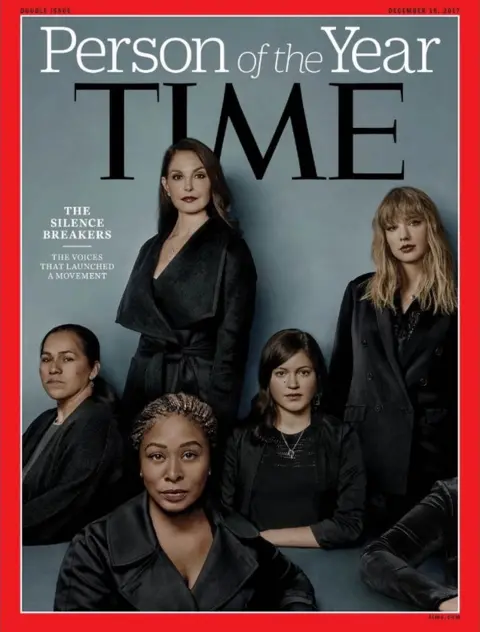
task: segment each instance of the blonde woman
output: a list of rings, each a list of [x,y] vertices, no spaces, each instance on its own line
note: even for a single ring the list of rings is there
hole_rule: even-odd
[[[427,193],[412,187],[399,187],[391,190],[380,203],[373,221],[372,256],[376,272],[360,276],[348,284],[341,306],[330,366],[330,389],[325,403],[328,411],[355,425],[362,444],[367,474],[367,519],[375,530],[387,528],[424,496],[436,480],[456,476],[457,470],[457,303],[453,260],[437,208]]]

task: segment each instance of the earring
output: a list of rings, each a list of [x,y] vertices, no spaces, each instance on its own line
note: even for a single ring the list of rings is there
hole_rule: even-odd
[[[315,408],[319,408],[320,406],[321,398],[319,394],[317,393],[314,397],[312,402],[312,406]]]
[[[143,472],[140,472],[140,477],[143,478]]]

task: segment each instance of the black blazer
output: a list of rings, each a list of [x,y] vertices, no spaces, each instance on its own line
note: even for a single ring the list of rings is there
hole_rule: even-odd
[[[123,326],[142,334],[127,377],[123,398],[124,423],[129,426],[134,416],[148,403],[165,393],[182,391],[194,394],[211,405],[222,425],[235,419],[241,395],[245,365],[248,353],[250,330],[254,313],[256,286],[256,270],[249,248],[243,239],[220,218],[211,218],[197,230],[155,281],[153,275],[166,235],[156,235],[145,243],[140,251],[119,306],[116,321]],[[154,300],[154,282],[161,300]]]
[[[262,538],[254,528],[239,516],[233,514],[226,517],[214,510],[210,513],[214,534],[213,543],[197,581],[190,591],[183,578],[159,545],[148,510],[148,495],[143,492],[115,510],[112,514],[90,525],[73,540],[62,563],[57,584],[54,606],[54,611],[232,611],[255,610],[316,610],[313,588],[304,573],[287,559],[272,545]]]
[[[458,487],[457,478],[436,482],[430,494],[417,505],[401,520],[378,540],[370,544],[365,550],[361,560],[361,572],[363,580],[373,589],[394,598],[411,603],[422,610],[438,610],[440,603],[457,595],[458,533]],[[429,556],[442,551],[446,558],[446,576],[444,585],[422,574],[415,568]]]
[[[389,494],[406,494],[412,443],[429,443],[437,456],[430,466],[431,470],[420,498],[426,494],[436,480],[455,476],[457,471],[457,315],[432,315],[432,326],[427,333],[415,330],[410,340],[403,370],[398,362],[392,326],[392,313],[390,309],[376,310],[371,301],[361,300],[365,290],[365,283],[372,274],[366,274],[348,283],[341,306],[329,371],[329,388],[324,404],[328,411],[354,424],[360,436],[366,467],[368,485],[381,492]]]
[[[349,424],[345,424],[330,416],[317,414],[312,417],[312,425],[316,434],[317,454],[317,480],[320,500],[319,513],[320,519],[318,523],[310,526],[317,541],[322,548],[332,548],[355,542],[362,533],[365,492],[365,477],[360,445],[356,432]],[[251,495],[255,485],[255,478],[266,443],[254,437],[252,425],[235,429],[226,446],[223,473],[221,481],[221,498],[224,506],[237,511],[250,520]]]
[[[49,442],[23,480],[22,500],[23,545],[33,545],[50,544],[69,541],[82,528],[92,520],[106,513],[112,509],[117,498],[117,486],[122,475],[123,443],[110,407],[89,397],[71,413]],[[22,436],[22,447],[23,467],[27,463],[44,433],[56,418],[56,409],[49,409],[37,417]]]

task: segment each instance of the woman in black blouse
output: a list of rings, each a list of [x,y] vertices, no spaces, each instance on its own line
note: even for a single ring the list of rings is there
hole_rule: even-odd
[[[216,421],[210,407],[193,396],[180,393],[166,395],[148,405],[137,420],[132,437],[139,454],[139,465],[144,485],[144,492],[118,508],[114,512],[90,525],[74,539],[62,563],[57,584],[54,609],[64,611],[234,611],[256,610],[309,611],[316,610],[313,587],[303,572],[260,536],[255,528],[237,514],[223,513],[213,503],[208,492],[212,449],[215,441]]]
[[[432,611],[458,611],[458,479],[454,478],[437,482],[429,494],[396,524],[381,537],[366,548],[361,561],[361,571],[363,579],[371,588],[389,596],[412,604],[418,609]],[[446,563],[445,582],[439,582],[418,570],[419,565],[434,554],[442,554]]]
[[[332,548],[353,543],[362,533],[365,480],[361,452],[356,432],[351,426],[321,412],[320,400],[326,372],[322,354],[313,336],[298,330],[291,329],[278,332],[266,344],[262,353],[259,371],[260,390],[254,401],[248,422],[236,429],[227,443],[221,489],[223,504],[240,512],[257,526],[265,539],[279,546]]]
[[[250,329],[254,312],[256,281],[256,270],[249,248],[233,225],[229,214],[230,194],[222,169],[214,153],[202,143],[193,139],[185,139],[168,148],[162,166],[159,198],[160,212],[158,233],[142,246],[119,306],[116,323],[142,334],[127,377],[122,402],[122,416],[125,435],[129,435],[135,415],[148,403],[164,393],[185,392],[197,395],[212,406],[219,421],[220,440],[229,423],[235,419],[242,388],[244,369],[248,352]]]
[[[116,399],[112,390],[100,376],[100,344],[95,334],[85,327],[74,324],[65,324],[54,328],[45,335],[40,348],[40,377],[45,391],[56,403],[56,408],[45,411],[31,423],[22,437],[23,481],[22,499],[23,545],[42,545],[68,541],[87,523],[112,509],[119,500],[119,483],[123,467],[123,445],[115,416]]]
[[[390,191],[380,204],[374,219],[372,253],[376,271],[360,276],[348,284],[341,306],[330,366],[329,391],[325,405],[328,411],[354,424],[360,436],[367,474],[367,518],[371,529],[381,532],[396,521],[427,493],[436,480],[452,477],[457,473],[457,306],[453,260],[436,206],[424,192],[411,187],[400,187]]]

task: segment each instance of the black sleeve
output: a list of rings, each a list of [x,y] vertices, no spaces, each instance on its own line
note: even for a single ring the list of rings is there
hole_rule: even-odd
[[[346,423],[342,425],[343,438],[341,443],[337,484],[337,502],[333,517],[325,519],[310,527],[317,541],[322,548],[333,548],[353,543],[359,538],[363,530],[366,481],[363,459],[359,438],[355,430]]]
[[[54,603],[54,611],[108,611],[114,609],[114,600],[115,589],[110,570],[104,556],[104,550],[99,541],[98,536],[92,533],[92,528],[87,528],[87,530],[75,536],[67,551],[61,566],[57,582]]]
[[[98,492],[100,486],[106,484],[104,474],[111,466],[121,466],[112,462],[112,454],[110,450],[110,436],[113,421],[95,416],[83,421],[78,433],[73,433],[66,444],[55,485],[42,494],[24,503],[22,511],[22,537],[24,545],[32,544],[37,545],[54,543],[65,540],[65,533],[76,532],[74,524],[80,524],[82,514],[89,511],[92,500]]]
[[[344,412],[349,393],[353,370],[352,320],[354,307],[353,286],[351,282],[345,290],[339,313],[331,358],[329,366],[329,378],[326,392],[324,396],[322,406],[326,412],[340,419],[344,419]]]
[[[260,587],[269,590],[275,602],[274,609],[280,611],[313,611],[318,610],[313,587],[310,581],[302,570],[281,553],[274,545],[258,536],[256,544],[259,555],[260,575]]]
[[[443,586],[415,568],[429,556],[444,547],[444,537],[452,517],[441,483],[437,483],[429,496],[418,504],[395,525],[376,541],[372,543],[365,549],[361,561],[361,577],[370,587],[379,592],[402,601],[413,604],[422,610],[437,611],[440,603],[457,595],[457,589]]]
[[[243,384],[244,373],[249,347],[250,331],[254,315],[256,290],[256,269],[250,252],[244,240],[238,240],[227,250],[222,287],[223,304],[224,306],[223,317],[217,332],[216,349],[211,376],[210,394],[208,400],[216,414],[222,427],[225,422],[231,425],[236,418]],[[222,433],[226,432],[225,427],[219,429]]]
[[[225,447],[220,485],[221,503],[227,509],[231,510],[238,509],[235,506],[235,493],[237,482],[238,460],[238,441],[239,439],[238,430],[235,430],[228,438]]]

